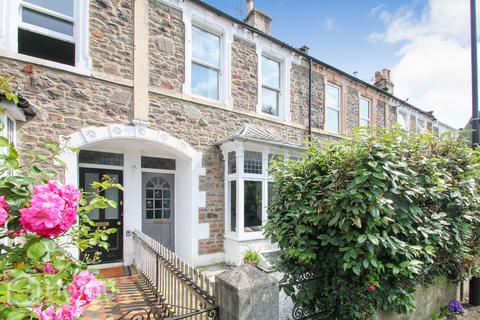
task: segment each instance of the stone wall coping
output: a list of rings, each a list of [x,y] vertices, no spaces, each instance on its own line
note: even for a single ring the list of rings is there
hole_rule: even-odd
[[[231,288],[235,291],[247,291],[253,289],[258,290],[259,288],[263,288],[270,287],[278,285],[278,280],[274,277],[269,274],[265,273],[254,267],[247,264],[244,264],[238,267],[230,269],[222,273],[215,276],[215,283],[221,282]]]

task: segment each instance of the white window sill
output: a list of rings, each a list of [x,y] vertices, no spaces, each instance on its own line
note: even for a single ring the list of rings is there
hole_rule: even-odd
[[[46,67],[52,68],[69,72],[85,76],[89,76],[92,74],[88,68],[83,68],[72,66],[51,61],[26,55],[13,52],[4,49],[0,49],[0,54],[1,56],[21,61],[35,64]]]
[[[228,239],[239,242],[243,242],[257,240],[265,240],[267,239],[263,234],[262,232],[254,232],[244,233],[241,237],[236,233],[228,232],[230,233],[225,234],[225,238]]]

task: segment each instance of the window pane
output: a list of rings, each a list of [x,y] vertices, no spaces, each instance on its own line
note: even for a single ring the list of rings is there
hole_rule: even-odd
[[[275,116],[279,116],[279,92],[274,90],[273,90],[263,87],[262,90],[262,112],[265,113]]]
[[[73,23],[45,14],[26,8],[22,8],[22,20],[27,23],[47,29],[71,36],[73,36]]]
[[[261,231],[262,219],[262,181],[244,181],[244,222],[245,226],[244,231],[249,232]]]
[[[275,161],[276,162],[282,162],[284,161],[284,157],[283,155],[273,154],[269,154],[268,157],[268,163],[269,169],[268,167],[269,173],[272,173],[277,171],[272,168],[271,168]]]
[[[408,129],[407,118],[407,114],[403,113],[399,113],[398,116],[398,121],[400,126],[403,130],[407,130]]]
[[[258,174],[262,174],[262,154],[261,152],[249,151],[245,151],[244,158],[244,172],[247,173]]]
[[[92,188],[91,184],[95,182],[98,182],[100,177],[98,173],[88,172],[87,171],[84,175],[84,179],[85,179],[84,183],[86,192],[96,192],[96,189]],[[88,215],[91,220],[98,220],[100,217],[99,210],[98,208],[90,211]]]
[[[24,1],[56,12],[72,17],[74,16],[74,0],[24,0]]]
[[[234,152],[229,152],[228,155],[228,174],[231,174],[236,173],[236,153]]]
[[[236,230],[236,181],[230,181],[229,187],[230,211],[230,219],[231,231],[235,232]]]
[[[268,206],[270,206],[272,202],[272,200],[274,193],[274,182],[268,182],[268,197],[267,202]]]
[[[75,66],[75,45],[71,43],[35,33],[26,30],[18,29],[18,52],[27,55],[60,63]]]
[[[120,190],[116,188],[110,188],[105,191],[105,198],[116,201],[117,206],[116,208],[110,207],[105,208],[105,219],[118,219],[119,217],[119,196]],[[118,182],[118,178],[119,178],[117,174],[109,174],[109,177],[113,179],[117,184]]]
[[[340,108],[340,90],[338,87],[331,85],[328,84],[326,88],[326,106],[331,108],[338,109]]]
[[[141,164],[142,168],[158,169],[171,170],[175,170],[176,166],[176,161],[173,159],[158,158],[142,156],[141,159]]]
[[[361,126],[369,126],[369,121],[365,119],[360,119],[359,124]]]
[[[370,118],[370,101],[362,98],[360,100],[360,118],[362,119],[369,120]],[[367,124],[368,126],[368,122],[367,120]]]
[[[263,83],[276,88],[280,88],[280,63],[271,59],[262,56],[262,79]]]
[[[326,126],[327,131],[335,133],[339,133],[339,111],[330,109],[327,109],[327,115]]]
[[[79,162],[82,163],[109,165],[123,166],[123,154],[112,153],[81,150],[79,156]]]
[[[192,56],[193,58],[217,67],[220,67],[220,37],[218,36],[203,30],[197,27],[193,26],[192,29]]]
[[[211,99],[215,100],[219,100],[219,75],[218,71],[199,65],[195,63],[192,63],[192,93]]]

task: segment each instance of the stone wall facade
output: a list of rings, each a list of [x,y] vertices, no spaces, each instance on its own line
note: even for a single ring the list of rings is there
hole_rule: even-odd
[[[232,106],[220,106],[183,95],[182,88],[185,82],[185,41],[185,28],[182,10],[155,0],[149,0],[148,21],[149,69],[144,71],[149,73],[149,127],[166,131],[173,136],[189,143],[203,155],[203,165],[207,174],[200,179],[200,189],[206,193],[206,206],[198,212],[199,223],[209,223],[210,237],[199,241],[199,254],[219,253],[223,251],[224,231],[224,171],[222,155],[216,142],[234,132],[244,124],[252,124],[267,127],[287,143],[301,145],[308,139],[308,77],[309,65],[306,59],[296,56],[290,72],[291,83],[285,85],[290,91],[289,120],[270,120],[262,114],[255,114],[258,100],[258,58],[255,43],[234,35],[231,49],[231,84]],[[92,76],[85,76],[74,73],[0,57],[0,74],[15,77],[25,97],[38,107],[38,115],[34,119],[17,125],[17,144],[21,152],[32,149],[41,150],[44,141],[58,141],[60,136],[66,136],[90,126],[106,126],[112,124],[129,124],[134,120],[133,81],[134,59],[134,0],[90,0],[89,47],[92,64]],[[338,135],[325,134],[325,84],[333,72],[334,81],[342,86],[341,110],[343,122],[342,126],[348,134],[359,124],[359,94],[367,90],[366,86],[322,65],[314,63],[312,78],[312,124],[314,141],[339,139]],[[376,122],[378,126],[389,126],[396,122],[396,108],[387,104],[385,95],[368,88],[376,102]],[[182,5],[190,1],[180,1]]]
[[[235,36],[232,45],[232,60],[231,64],[232,70],[231,81],[232,91],[233,107],[247,111],[256,112],[258,91],[258,62],[255,44],[253,44],[245,40]]]
[[[359,91],[355,88],[348,86],[346,92],[346,129],[346,133],[351,134],[354,128],[359,126]]]
[[[377,102],[375,108],[376,119],[374,120],[377,122],[374,124],[378,127],[386,127],[387,125],[385,121],[386,120],[385,115],[386,117],[385,111],[386,113],[386,104],[385,102],[381,100],[377,100]]]
[[[90,32],[90,54],[92,61],[93,70],[107,74],[127,79],[133,80],[133,0],[90,0],[90,22],[89,26]]]
[[[184,83],[185,63],[185,29],[182,17],[182,11],[162,3],[156,0],[149,0],[149,45],[150,85],[180,92]]]
[[[291,121],[306,127],[308,126],[308,119],[309,99],[308,95],[309,85],[309,66],[305,60],[302,65],[292,64],[290,91],[291,100],[290,105]],[[325,88],[324,77],[319,71],[312,70],[312,128],[324,130],[324,110]]]

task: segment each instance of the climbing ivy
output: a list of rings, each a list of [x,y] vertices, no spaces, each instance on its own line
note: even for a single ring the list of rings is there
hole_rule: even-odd
[[[459,281],[479,272],[480,203],[478,181],[480,177],[479,154],[460,141],[448,136],[438,138],[430,134],[406,136],[401,130],[395,129],[379,132],[360,129],[355,135],[339,142],[330,142],[310,147],[303,161],[278,164],[275,174],[275,194],[268,210],[268,221],[264,233],[278,244],[281,252],[277,268],[284,273],[284,291],[292,297],[297,306],[330,315],[329,319],[375,319],[375,310],[389,310],[404,314],[412,311],[416,308],[413,294],[416,286],[429,284],[442,275]],[[299,282],[306,275],[314,280]]]

